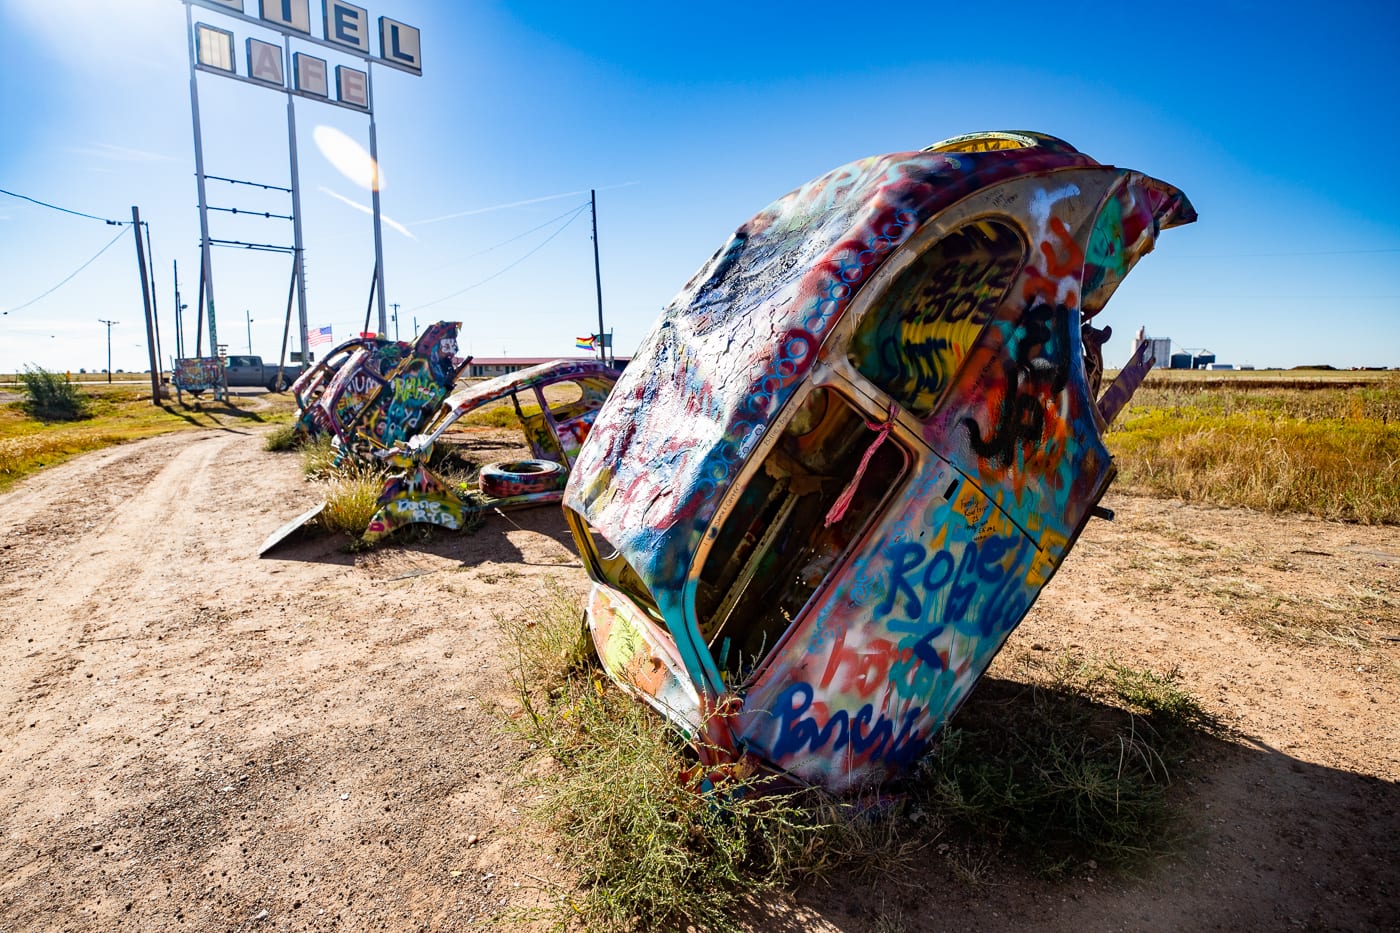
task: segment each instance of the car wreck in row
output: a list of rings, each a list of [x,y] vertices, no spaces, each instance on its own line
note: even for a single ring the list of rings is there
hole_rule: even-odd
[[[468,514],[484,509],[506,509],[559,503],[570,468],[599,408],[616,380],[617,372],[599,361],[562,359],[468,386],[445,398],[470,360],[455,361],[457,322],[442,322],[430,326],[413,345],[369,337],[357,338],[339,346],[292,387],[300,410],[294,431],[303,440],[329,435],[340,462],[348,460],[385,466],[388,475],[360,544],[375,544],[407,525],[423,523],[454,530],[464,527]],[[462,418],[505,400],[511,404],[532,458],[482,464],[474,491],[448,481],[432,469],[444,435]],[[324,502],[286,523],[265,540],[258,553],[265,555],[321,514]]]
[[[1069,552],[1115,474],[1102,434],[1152,364],[1143,346],[1113,384],[1104,388],[1101,346],[1110,334],[1094,322],[1118,284],[1165,229],[1195,221],[1195,211],[1179,189],[1134,171],[1101,164],[1062,141],[1036,132],[996,132],[957,137],[922,150],[867,158],[836,169],[777,200],[736,231],[668,305],[595,419],[563,492],[565,514],[594,585],[585,612],[600,658],[610,677],[688,734],[707,766],[749,764],[839,793],[879,785],[914,762],[967,696]]]
[[[436,413],[470,359],[456,359],[459,322],[439,322],[428,326],[413,343],[370,337],[354,338],[339,345],[314,367],[301,375],[290,387],[299,408],[295,431],[303,440],[328,435],[341,450],[365,456],[372,450],[389,447],[417,434]]]
[[[617,372],[601,362],[586,360],[557,360],[470,386],[449,397],[423,432],[373,455],[394,468],[377,502],[378,508],[361,540],[372,544],[408,524],[427,523],[454,530],[462,528],[468,512],[485,508],[511,508],[560,503],[567,476],[598,412],[617,379]],[[470,496],[443,479],[429,467],[439,440],[461,419],[502,400],[509,401],[533,455],[531,459],[485,464],[478,473],[478,490]]]

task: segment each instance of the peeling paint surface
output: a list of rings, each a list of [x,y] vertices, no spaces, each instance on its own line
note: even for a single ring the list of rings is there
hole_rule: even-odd
[[[595,596],[589,615],[606,668],[631,690],[646,692],[623,659],[674,654],[692,685],[710,744],[838,792],[883,782],[915,761],[972,689],[1066,554],[1114,475],[1097,394],[1107,330],[1088,324],[1133,264],[1153,247],[1159,230],[1196,219],[1180,191],[1135,172],[1099,164],[1062,141],[1029,132],[958,137],[926,150],[868,158],[834,170],[779,199],[737,230],[667,306],[600,412],[564,492],[565,510],[599,591],[619,594],[652,625],[629,628],[627,651],[610,643],[619,609]]]

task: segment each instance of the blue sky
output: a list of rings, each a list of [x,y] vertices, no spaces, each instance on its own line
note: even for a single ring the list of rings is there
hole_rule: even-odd
[[[1123,4],[859,5],[818,2],[751,5],[361,1],[371,17],[390,16],[422,30],[423,76],[374,67],[388,302],[399,303],[399,336],[435,320],[462,320],[462,348],[477,355],[573,355],[573,340],[597,327],[587,190],[598,189],[604,311],[621,355],[634,348],[668,300],[735,227],[791,188],[847,161],[983,129],[1029,128],[1060,136],[1100,161],[1137,169],[1181,187],[1200,211],[1198,224],[1166,232],[1108,305],[1110,364],[1126,359],[1136,327],[1238,365],[1400,365],[1400,106],[1394,64],[1400,43],[1400,6],[1392,2]],[[128,219],[134,204],[150,224],[164,357],[174,354],[172,260],[178,261],[191,343],[199,254],[184,3],[172,0],[0,0],[1,189],[105,218]],[[33,302],[109,244],[120,230],[0,194],[0,373],[32,364],[58,370],[105,367],[106,319],[112,320],[113,368],[147,367],[134,244],[128,232],[64,286]],[[361,329],[374,262],[368,191],[336,167],[316,142],[337,134],[368,147],[367,117],[304,99],[296,103],[310,326],[332,325],[337,341]],[[199,88],[207,173],[284,186],[289,182],[285,95],[202,73]],[[235,352],[278,353],[291,261],[279,253],[214,250],[219,339]],[[290,223],[213,214],[214,237],[291,244]],[[209,182],[209,204],[290,214],[286,195]],[[195,19],[233,29],[239,51],[247,37],[281,42],[277,35],[195,7]]]

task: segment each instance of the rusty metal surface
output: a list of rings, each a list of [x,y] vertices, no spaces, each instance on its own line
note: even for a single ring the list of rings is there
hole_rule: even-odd
[[[798,779],[840,791],[884,782],[914,761],[967,695],[1065,556],[1113,476],[1097,394],[1104,330],[1088,323],[1163,228],[1191,222],[1196,213],[1179,190],[1136,172],[1103,165],[1044,134],[1002,133],[962,136],[925,150],[868,158],[836,169],[781,198],[737,230],[668,305],[600,413],[565,491],[566,514],[598,587],[609,596],[590,605],[596,641],[609,673],[634,692],[648,689],[630,672],[674,654],[691,686],[694,708],[667,714],[689,732],[700,722],[713,759],[747,754]],[[674,709],[684,692],[669,686],[657,709]],[[640,613],[651,627],[617,622]]]

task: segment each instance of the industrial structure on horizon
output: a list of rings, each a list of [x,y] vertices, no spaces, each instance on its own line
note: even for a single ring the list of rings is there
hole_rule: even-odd
[[[1231,363],[1217,363],[1215,354],[1208,349],[1183,347],[1177,352],[1172,352],[1172,339],[1147,337],[1144,326],[1139,329],[1134,347],[1143,342],[1149,343],[1149,354],[1156,362],[1157,368],[1167,368],[1175,370],[1229,370],[1235,368]],[[1252,369],[1252,366],[1242,366],[1241,369]]]

